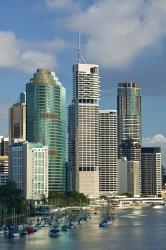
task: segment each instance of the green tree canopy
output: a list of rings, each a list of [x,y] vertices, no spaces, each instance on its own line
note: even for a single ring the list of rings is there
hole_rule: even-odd
[[[12,210],[12,208],[15,208],[17,213],[21,213],[26,206],[26,201],[24,196],[22,190],[18,189],[16,183],[11,181],[8,181],[6,185],[1,185],[0,188],[0,204],[4,204],[3,205],[10,213]]]
[[[80,193],[75,191],[73,192],[65,192],[67,193],[59,192],[50,192],[49,195],[49,203],[51,203],[62,206],[66,206],[81,205],[89,204],[89,199],[82,193]]]

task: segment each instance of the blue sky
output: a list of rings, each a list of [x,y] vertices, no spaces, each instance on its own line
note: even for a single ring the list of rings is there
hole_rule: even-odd
[[[101,83],[101,108],[116,108],[116,87],[118,82],[135,81],[139,83],[142,89],[142,112],[143,134],[146,143],[166,143],[166,72],[165,68],[166,62],[166,0],[137,0],[133,1],[129,0],[80,0],[76,1],[72,0],[0,0],[0,49],[1,53],[0,60],[0,134],[7,135],[8,126],[7,121],[7,117],[8,107],[17,101],[19,93],[25,89],[25,85],[29,80],[38,67],[46,67],[56,72],[60,80],[67,87],[67,102],[70,103],[72,98],[72,64],[76,62],[77,44],[77,32],[81,31],[81,50],[88,63],[95,63],[100,65]]]

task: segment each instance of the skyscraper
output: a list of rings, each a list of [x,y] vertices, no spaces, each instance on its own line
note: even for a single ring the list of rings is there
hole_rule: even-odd
[[[39,142],[48,147],[49,167],[48,165],[48,177],[49,191],[66,191],[66,92],[64,88],[55,74],[46,69],[38,69],[31,80],[26,86],[27,102],[27,141],[32,142]]]
[[[21,141],[25,141],[26,139],[26,96],[25,92],[22,92],[20,95],[20,100],[10,108],[9,109],[9,142],[10,144],[14,143],[14,139],[20,140]]]
[[[141,90],[139,85],[134,82],[127,82],[125,83],[120,83],[118,84],[117,93],[117,97],[118,131],[118,140],[119,154],[119,158],[122,156],[127,157],[127,160],[136,160],[140,161],[141,159],[141,139],[142,141],[141,134]]]
[[[162,170],[161,165],[161,149],[158,147],[143,147],[142,150],[141,160],[142,178],[142,194],[147,196],[148,195],[152,195],[161,196],[162,186],[162,176],[161,174]]]
[[[141,134],[141,90],[139,85],[134,82],[128,82],[124,83],[119,83],[117,90],[117,106],[118,128],[118,155],[119,159],[126,157],[127,161],[128,181],[128,191],[134,195],[139,195],[141,190],[141,139],[142,141]]]
[[[100,194],[108,195],[112,195],[117,193],[118,191],[118,177],[117,160],[118,156],[117,151],[117,111],[115,110],[100,110],[99,113],[99,164],[100,168],[99,173],[99,190]]]
[[[69,150],[68,148],[69,155],[68,164],[69,186],[68,184],[69,190],[76,190],[85,194],[86,195],[95,197],[99,195],[99,109],[100,91],[100,87],[99,66],[92,64],[84,64],[78,63],[73,66],[73,103],[69,107],[69,123],[68,127],[69,139]]]

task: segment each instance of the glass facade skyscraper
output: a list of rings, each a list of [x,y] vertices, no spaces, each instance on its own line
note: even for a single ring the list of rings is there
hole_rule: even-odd
[[[48,165],[48,179],[49,191],[66,191],[66,91],[55,74],[56,73],[51,72],[46,69],[38,69],[31,80],[26,86],[27,102],[27,141],[32,142],[39,142],[48,147],[49,167]]]
[[[134,195],[140,195],[141,187],[141,136],[142,138],[141,131],[141,88],[137,83],[133,82],[128,82],[124,83],[119,83],[117,90],[117,101],[118,133],[118,157],[121,159],[126,157],[127,163],[127,180],[128,192]]]
[[[128,82],[124,83],[120,83],[118,84],[117,93],[117,103],[118,131],[118,140],[119,154],[119,158],[124,157],[122,156],[127,157],[127,160],[141,160],[141,89],[139,85],[134,82]]]

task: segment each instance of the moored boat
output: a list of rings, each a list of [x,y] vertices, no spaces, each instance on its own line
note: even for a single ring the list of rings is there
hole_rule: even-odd
[[[58,237],[62,236],[62,234],[60,230],[58,229],[51,229],[49,232],[49,236],[52,237]]]
[[[99,227],[104,228],[108,226],[107,222],[106,221],[102,221],[99,223]]]

